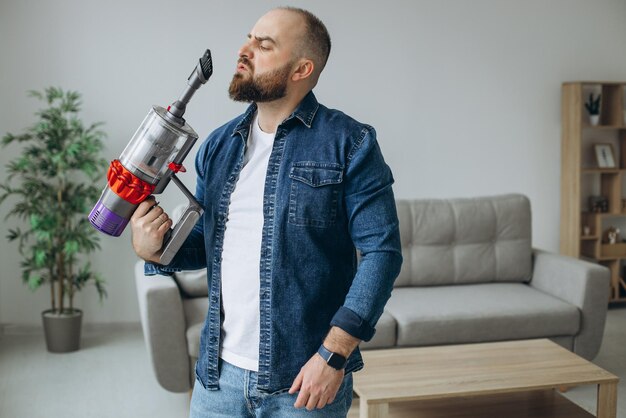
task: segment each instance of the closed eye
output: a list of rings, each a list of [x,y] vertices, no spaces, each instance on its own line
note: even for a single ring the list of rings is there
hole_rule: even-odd
[[[268,36],[253,36],[250,34],[247,35],[248,39],[254,39],[258,45],[260,50],[267,51],[271,50],[274,45],[277,45],[277,42],[272,38]]]

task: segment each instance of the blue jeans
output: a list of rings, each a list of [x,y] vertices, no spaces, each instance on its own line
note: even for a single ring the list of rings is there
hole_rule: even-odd
[[[345,377],[334,401],[322,409],[316,409],[310,412],[305,408],[297,409],[293,406],[297,398],[298,393],[291,395],[285,390],[274,394],[259,393],[257,386],[257,373],[239,368],[220,359],[219,364],[220,373],[219,382],[220,390],[211,390],[205,389],[200,381],[196,379],[192,395],[189,418],[291,418],[304,417],[345,418],[352,403],[352,374],[350,373]]]

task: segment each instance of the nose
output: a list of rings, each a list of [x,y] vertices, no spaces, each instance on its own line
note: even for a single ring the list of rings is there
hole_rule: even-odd
[[[252,49],[250,46],[250,42],[246,41],[239,49],[238,51],[238,55],[241,59],[241,57],[245,57],[251,59],[253,54]]]

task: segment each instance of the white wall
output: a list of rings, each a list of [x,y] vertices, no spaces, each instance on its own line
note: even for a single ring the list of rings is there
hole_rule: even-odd
[[[397,197],[460,197],[513,192],[527,193],[533,206],[533,244],[538,247],[558,251],[560,170],[560,84],[568,80],[625,80],[626,1],[618,0],[553,0],[407,1],[320,0],[313,2],[293,1],[293,5],[308,8],[326,22],[334,42],[331,58],[316,92],[319,100],[376,127],[383,152],[396,177]],[[32,123],[37,103],[26,97],[25,91],[53,85],[83,93],[85,121],[105,121],[108,135],[106,158],[116,158],[152,104],[167,105],[178,96],[195,61],[207,47],[212,50],[215,69],[213,79],[196,94],[185,117],[202,136],[243,110],[243,105],[230,102],[225,91],[235,67],[236,51],[257,18],[271,6],[283,5],[284,1],[127,1],[87,2],[79,0],[36,1],[2,0],[0,7],[0,135],[19,132]],[[93,260],[94,267],[107,276],[109,297],[100,307],[95,290],[89,289],[77,297],[77,305],[84,308],[87,322],[138,321],[132,268],[135,261],[127,230],[120,239],[102,237],[102,250]],[[43,288],[33,295],[21,284],[17,250],[0,239],[0,324],[39,324],[39,312],[48,305],[48,290]],[[170,208],[181,196],[173,189],[161,200]],[[4,166],[17,152],[7,148],[0,153],[0,166]],[[194,172],[184,175],[187,185],[194,185]],[[0,224],[0,236],[5,236],[10,222]],[[0,218],[8,209],[2,206]]]

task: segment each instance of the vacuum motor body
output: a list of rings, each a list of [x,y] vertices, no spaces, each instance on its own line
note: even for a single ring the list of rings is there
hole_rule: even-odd
[[[91,223],[99,230],[111,236],[119,236],[125,228],[130,218],[139,204],[152,194],[158,194],[157,187],[162,180],[169,181],[170,175],[181,168],[175,161],[183,161],[179,154],[188,152],[198,138],[198,134],[186,123],[180,127],[166,119],[166,109],[154,105],[118,159],[111,163],[107,176],[108,185],[89,216]],[[167,184],[162,184],[158,189],[164,189]]]

